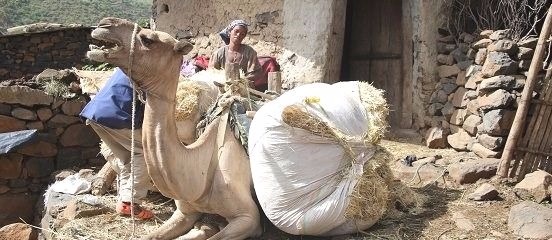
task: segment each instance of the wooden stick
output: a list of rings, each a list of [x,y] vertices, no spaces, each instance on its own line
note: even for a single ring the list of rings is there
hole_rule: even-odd
[[[268,75],[268,91],[275,92],[279,94],[281,93],[281,88],[282,84],[281,79],[281,72],[277,71],[279,72],[269,72]]]
[[[535,80],[538,73],[542,67],[542,59],[545,51],[544,45],[550,34],[550,27],[552,20],[552,6],[550,6],[540,34],[539,38],[532,60],[525,86],[522,92],[521,100],[518,106],[512,127],[512,130],[509,135],[499,164],[498,175],[503,178],[507,177],[509,168],[518,139],[523,130],[523,127],[525,123],[527,113],[535,84]]]
[[[248,88],[248,91],[253,94],[264,98],[270,100],[272,100],[276,98],[276,96],[264,93],[254,89],[250,88]]]
[[[97,196],[105,194],[107,191],[111,186],[117,175],[117,174],[112,168],[109,162],[106,162],[99,172],[98,171],[97,177],[92,182],[92,194]]]

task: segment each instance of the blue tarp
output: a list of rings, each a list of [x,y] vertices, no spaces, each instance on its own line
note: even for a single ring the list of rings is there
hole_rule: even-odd
[[[34,140],[38,134],[36,129],[31,129],[33,130],[27,130],[17,131],[5,133],[0,133],[0,154],[3,154],[8,153],[12,150],[29,142]]]

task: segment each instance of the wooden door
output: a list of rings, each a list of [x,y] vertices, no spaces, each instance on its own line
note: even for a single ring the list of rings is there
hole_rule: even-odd
[[[357,80],[370,82],[376,87],[385,90],[385,96],[390,106],[390,115],[389,119],[391,127],[400,127],[402,115],[403,88],[402,59],[403,55],[402,20],[402,0],[348,0],[347,11],[346,31],[343,54],[342,79],[347,80]]]

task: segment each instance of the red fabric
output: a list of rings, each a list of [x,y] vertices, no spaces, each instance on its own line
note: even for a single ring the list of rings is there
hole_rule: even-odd
[[[195,65],[199,67],[203,70],[207,69],[209,64],[209,57],[203,56],[197,56],[195,59]]]
[[[268,74],[269,72],[273,72],[280,71],[280,67],[275,58],[274,57],[266,56],[259,56],[258,59],[261,66],[261,68],[262,74],[254,81],[255,89],[261,91],[267,90],[268,84]]]

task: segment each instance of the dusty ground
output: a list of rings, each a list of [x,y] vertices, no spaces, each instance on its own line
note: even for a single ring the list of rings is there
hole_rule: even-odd
[[[366,239],[513,239],[517,239],[507,228],[508,214],[510,207],[521,201],[511,192],[512,184],[506,183],[500,183],[496,180],[481,180],[475,184],[459,186],[453,183],[449,178],[445,177],[445,181],[441,178],[434,184],[416,187],[416,192],[428,198],[424,207],[414,212],[406,213],[398,219],[384,219],[363,233],[352,235],[327,238],[289,235],[278,230],[265,218],[262,223],[265,231],[259,239]],[[132,237],[133,227],[136,237],[146,234],[161,225],[164,220],[168,218],[174,209],[172,201],[156,194],[150,196],[149,201],[145,206],[153,210],[157,215],[155,220],[146,222],[136,221],[134,226],[130,218],[122,217],[113,212],[96,216],[78,219],[72,221],[56,234],[61,239],[127,239]],[[426,148],[419,137],[405,137],[391,136],[389,140],[382,141],[382,145],[386,147],[395,155],[396,159],[402,159],[407,155],[414,154],[419,157],[425,157],[441,155],[444,162],[453,162],[477,157],[471,153],[459,153],[450,149],[435,150]],[[477,202],[467,199],[467,195],[474,191],[484,181],[493,183],[500,193],[500,201]],[[475,225],[475,230],[469,231],[460,229],[452,218],[453,214],[461,214]],[[113,208],[115,201],[113,196],[106,196],[101,199],[107,207]]]

